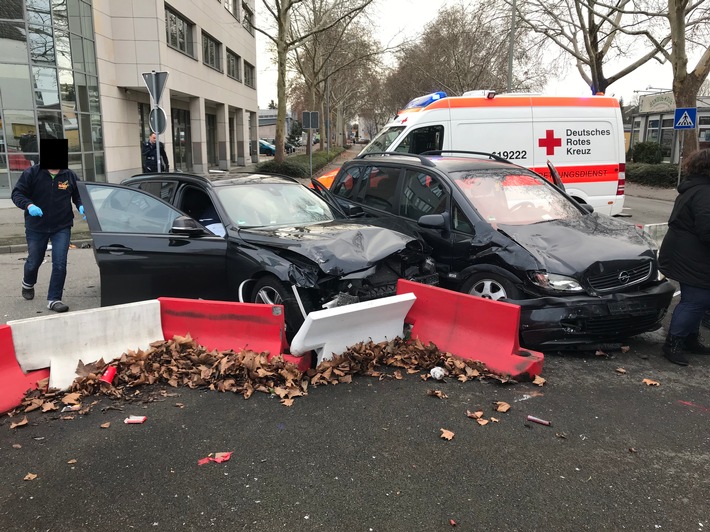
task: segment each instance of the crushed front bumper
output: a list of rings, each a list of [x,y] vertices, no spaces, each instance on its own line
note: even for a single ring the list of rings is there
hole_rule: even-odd
[[[528,348],[541,350],[570,347],[588,344],[617,342],[638,334],[654,330],[658,328],[669,306],[675,289],[669,281],[662,281],[637,292],[611,294],[597,297],[583,296],[559,297],[545,297],[518,301],[514,301],[521,306],[520,337],[521,345]]]

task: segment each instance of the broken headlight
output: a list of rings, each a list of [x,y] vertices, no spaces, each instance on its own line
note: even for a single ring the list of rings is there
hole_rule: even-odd
[[[556,274],[552,274],[542,271],[534,271],[529,273],[530,278],[533,283],[541,288],[550,291],[569,293],[579,293],[585,291],[576,279],[573,278]]]

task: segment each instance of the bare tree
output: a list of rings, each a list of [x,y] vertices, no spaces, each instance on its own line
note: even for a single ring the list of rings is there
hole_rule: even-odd
[[[646,0],[646,2],[638,2],[635,9],[626,9],[626,5],[622,6],[613,17],[632,17],[637,23],[633,26],[619,26],[619,31],[634,37],[643,36],[658,56],[669,62],[673,73],[673,90],[676,108],[695,107],[700,89],[710,73],[710,7],[706,0]],[[698,137],[695,130],[684,130],[683,157],[699,148]],[[700,56],[694,68],[689,70],[688,50],[696,50],[700,52]],[[608,9],[613,6],[598,4],[603,9]],[[604,21],[612,21],[612,16],[605,16]]]
[[[310,6],[302,0],[262,0],[262,4],[270,18],[271,27],[254,24],[253,28],[270,40],[275,49],[277,70],[277,101],[276,150],[275,161],[282,162],[284,158],[284,130],[286,119],[286,109],[287,59],[289,54],[306,39],[325,31],[343,21],[352,20],[362,12],[364,8],[371,4],[373,0],[324,0],[320,2],[328,16],[323,18],[321,24],[299,33],[299,29],[293,22],[295,18],[303,17],[303,12]]]
[[[579,73],[590,88],[592,94],[605,93],[610,85],[659,55],[657,47],[641,46],[637,40],[624,36],[625,32],[634,31],[645,22],[624,9],[632,5],[632,0],[613,0],[607,3],[595,0],[527,0],[516,4],[518,17],[524,27],[542,35],[572,58]],[[664,49],[670,41],[670,34],[659,38],[657,45]],[[612,75],[605,71],[611,62],[621,65]],[[513,0],[502,0],[511,6]]]
[[[453,95],[460,95],[469,90],[484,89],[506,90],[507,80],[510,16],[510,11],[501,13],[500,3],[467,3],[462,2],[441,10],[436,18],[426,26],[420,38],[406,45],[399,55],[397,68],[393,74],[397,81],[393,89],[398,96],[400,107],[412,98],[427,93],[442,90]],[[511,85],[514,91],[529,90],[542,85],[546,74],[539,52],[539,48],[530,38],[530,32],[526,29],[515,34],[515,54],[516,76]]]

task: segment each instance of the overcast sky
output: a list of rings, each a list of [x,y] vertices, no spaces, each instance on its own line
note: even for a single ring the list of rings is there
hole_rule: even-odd
[[[454,0],[375,0],[372,19],[381,21],[379,33],[384,44],[394,38],[401,36],[411,37],[421,32],[426,24],[436,17],[436,11],[432,11],[432,6],[454,3]],[[635,95],[633,90],[643,90],[649,87],[669,89],[672,83],[672,71],[669,64],[661,65],[654,61],[648,63],[609,87],[607,94],[622,97],[627,104],[632,101]],[[276,101],[276,69],[266,51],[265,38],[257,32],[258,64],[258,103],[260,108],[267,108],[271,100]],[[540,92],[552,95],[589,95],[589,89],[571,62],[566,77],[559,79],[551,79],[546,87],[541,87]],[[487,87],[470,87],[471,90],[489,88]],[[693,68],[695,64],[691,62],[689,66]]]

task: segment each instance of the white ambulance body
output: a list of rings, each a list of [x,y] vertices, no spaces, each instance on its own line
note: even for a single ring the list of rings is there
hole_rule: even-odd
[[[622,118],[618,101],[606,96],[567,97],[520,94],[497,95],[490,91],[470,91],[459,97],[448,97],[443,93],[436,93],[412,100],[373,140],[361,153],[385,151],[420,153],[431,150],[456,150],[486,152],[494,154],[531,169],[550,179],[547,161],[551,161],[559,172],[568,194],[580,202],[590,204],[598,212],[609,215],[621,214],[624,202],[625,172],[625,150]]]

